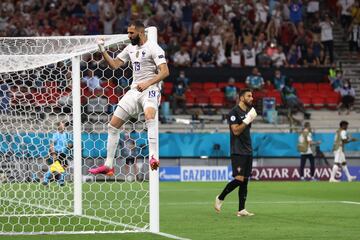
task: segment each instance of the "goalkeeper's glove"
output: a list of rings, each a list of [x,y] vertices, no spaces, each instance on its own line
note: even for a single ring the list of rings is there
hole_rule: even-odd
[[[105,48],[104,44],[105,42],[103,38],[99,38],[98,37],[97,42],[99,49],[102,53],[106,51]]]
[[[247,126],[248,125],[256,118],[257,114],[255,109],[253,108],[251,108],[251,109],[246,115],[245,119],[243,119],[243,124],[244,122]]]

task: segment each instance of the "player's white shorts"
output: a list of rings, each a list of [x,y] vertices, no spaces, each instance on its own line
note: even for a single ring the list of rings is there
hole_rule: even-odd
[[[157,110],[160,103],[161,94],[159,88],[155,87],[148,87],[145,91],[141,92],[135,89],[131,89],[123,96],[119,102],[117,107],[114,113],[114,115],[125,121],[127,121],[131,117],[137,118],[139,113],[143,112],[145,108],[151,107]],[[121,110],[124,110],[129,116],[125,117],[121,114]]]
[[[344,151],[343,153],[341,146],[338,150],[334,151],[334,163],[338,163],[340,164],[344,162],[346,162],[345,156]]]

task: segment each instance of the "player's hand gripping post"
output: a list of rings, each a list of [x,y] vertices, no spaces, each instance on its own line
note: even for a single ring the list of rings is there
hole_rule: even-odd
[[[105,48],[105,44],[104,46],[105,43],[104,38],[99,38],[98,37],[97,42],[99,49],[102,53],[106,51]]]

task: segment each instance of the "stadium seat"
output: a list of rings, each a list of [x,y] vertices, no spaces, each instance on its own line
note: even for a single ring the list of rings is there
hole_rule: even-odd
[[[319,109],[325,106],[326,102],[325,103],[325,98],[320,96],[313,96],[311,99],[313,108],[315,109]]]
[[[228,85],[228,82],[219,82],[218,84],[218,88],[221,89],[222,89]]]
[[[192,93],[189,89],[185,94],[186,98],[186,106],[191,107],[195,105],[195,97],[193,93],[193,91]]]
[[[204,90],[211,90],[218,89],[218,87],[216,83],[212,82],[205,82],[203,85]]]
[[[294,84],[293,82],[293,87],[298,91],[302,89],[303,89],[303,83],[299,82],[295,82]]]
[[[317,91],[318,91],[318,84],[316,83],[307,83],[303,84],[303,89],[305,90],[314,91],[312,92]]]
[[[311,97],[303,96],[304,97],[300,97],[301,102],[303,103],[305,108],[309,108],[311,105],[312,104]]]
[[[273,91],[267,91],[267,97],[274,97],[276,101],[276,105],[278,106],[282,104],[282,98],[281,93],[276,90],[271,90]]]
[[[246,84],[243,82],[235,82],[235,86],[239,88],[240,89],[242,89],[246,87]]]
[[[330,84],[328,83],[319,83],[318,86],[319,92],[328,91],[333,91],[333,90]]]
[[[199,90],[203,90],[203,83],[197,82],[193,82],[195,83],[190,83],[190,88],[193,92],[195,89]]]
[[[171,95],[173,90],[173,83],[171,82],[164,82],[163,91],[164,94],[167,95]]]
[[[214,107],[223,107],[225,104],[225,98],[222,96],[214,96],[210,97],[210,105]]]
[[[195,100],[196,105],[199,106],[208,106],[209,104],[209,96],[205,94],[199,94],[201,95],[196,95]]]

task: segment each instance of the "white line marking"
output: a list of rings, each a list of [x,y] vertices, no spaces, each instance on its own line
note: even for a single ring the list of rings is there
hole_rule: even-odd
[[[74,215],[72,214],[57,213],[53,213],[51,214],[14,214],[0,215],[0,217],[9,217],[7,218],[14,217],[37,217],[54,216],[65,216]]]
[[[347,204],[351,204],[360,205],[360,202],[348,201],[339,201],[342,203]]]
[[[340,201],[275,201],[271,202],[263,201],[257,201],[251,202],[253,201],[248,201],[247,204],[327,204],[340,203]],[[215,202],[211,202],[207,201],[209,202],[179,202],[165,203],[161,203],[160,206],[165,205],[165,206],[170,205],[168,206],[177,205],[205,205],[212,204]],[[225,201],[225,203],[233,204],[237,204],[239,202],[235,201]]]
[[[130,233],[136,231],[134,232],[138,232],[151,233],[145,228],[148,228],[148,224],[142,228],[137,227],[121,223],[120,223],[105,219],[94,216],[85,215],[81,215],[77,217],[82,217],[103,222],[127,228],[133,229],[134,231],[99,231],[77,232],[76,231],[70,232],[47,232],[25,233],[0,233],[0,235],[26,235],[49,234],[74,234],[85,233],[83,234],[90,233],[126,233],[126,232]],[[0,198],[0,200],[6,201],[11,203],[15,203],[21,205],[21,204],[46,210],[50,210],[54,212],[58,212],[59,213],[49,214],[45,214],[43,215],[54,216],[71,215],[76,216],[71,212],[61,210],[57,210],[52,208],[46,207],[39,205],[17,201],[9,199]],[[183,238],[170,234],[162,232],[158,232],[160,233],[153,233],[154,234],[163,236],[171,239],[182,240],[190,240],[186,238]],[[40,216],[42,215],[38,215],[36,216]]]

